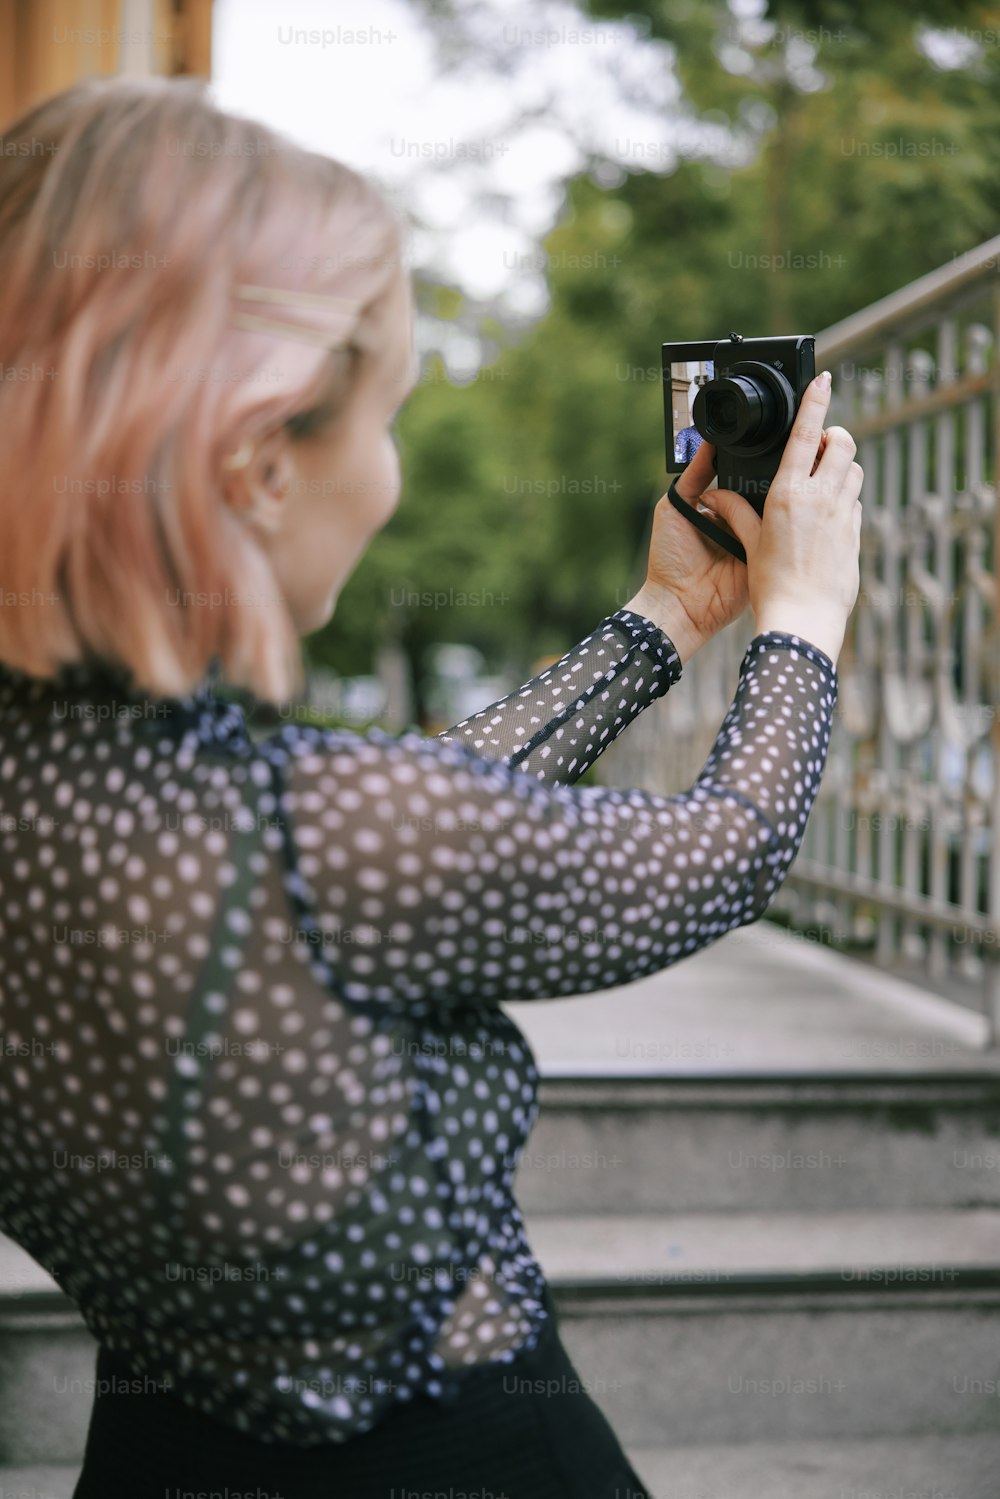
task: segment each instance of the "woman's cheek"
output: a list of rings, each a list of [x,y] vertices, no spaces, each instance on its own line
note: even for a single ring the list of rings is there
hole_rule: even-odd
[[[381,481],[379,487],[381,502],[381,511],[380,524],[384,524],[396,510],[401,492],[401,468],[398,450],[392,437],[386,433],[383,445],[383,461],[381,467]]]

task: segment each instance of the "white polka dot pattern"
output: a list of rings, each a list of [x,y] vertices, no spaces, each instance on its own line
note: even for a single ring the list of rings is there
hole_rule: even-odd
[[[148,700],[110,671],[75,667],[45,684],[0,667],[0,1227],[58,1276],[96,1337],[194,1406],[263,1440],[313,1445],[370,1429],[389,1405],[421,1391],[451,1399],[466,1368],[534,1346],[544,1324],[543,1279],[511,1191],[516,1163],[537,1115],[537,1070],[529,1046],[501,1002],[585,994],[658,972],[762,913],[796,853],[826,757],[837,676],[827,656],[789,635],[757,636],[745,656],[735,697],[703,772],[684,796],[572,785],[622,728],[680,675],[676,651],[653,623],[620,610],[548,672],[436,739],[289,726],[255,742],[241,709],[216,697],[209,680],[189,699]]]
[[[512,694],[439,736],[444,742],[458,742],[492,758],[503,758],[509,765],[544,781],[575,781],[649,702],[665,693],[681,674],[681,662],[672,644],[651,621],[622,608],[549,669]]]

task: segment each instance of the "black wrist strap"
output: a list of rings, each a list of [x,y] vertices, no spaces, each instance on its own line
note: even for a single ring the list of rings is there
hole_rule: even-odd
[[[709,517],[699,511],[676,491],[676,477],[671,483],[668,490],[668,498],[671,504],[689,520],[700,531],[739,560],[746,563],[746,553],[741,543],[728,532],[723,530]]]

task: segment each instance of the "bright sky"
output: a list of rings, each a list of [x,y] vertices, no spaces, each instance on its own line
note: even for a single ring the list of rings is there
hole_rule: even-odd
[[[214,91],[220,106],[276,127],[294,139],[371,175],[416,220],[411,239],[411,264],[483,302],[508,323],[534,319],[546,312],[548,294],[540,241],[558,219],[566,177],[589,167],[598,181],[613,185],[630,169],[669,174],[681,156],[707,156],[724,166],[743,164],[770,123],[767,110],[746,104],[737,141],[723,116],[693,119],[682,99],[670,46],[645,36],[641,14],[621,23],[583,17],[570,0],[471,0],[461,21],[476,43],[472,56],[447,72],[415,6],[397,0],[215,0]],[[775,23],[763,19],[764,0],[729,0],[733,26],[719,39],[719,61],[734,75],[754,73],[753,48],[775,34]],[[438,324],[417,343],[441,347],[452,374],[471,373],[479,363],[478,341],[457,325]],[[785,38],[784,65],[805,92],[825,85],[809,40],[797,32]],[[957,64],[948,53],[949,33],[935,33],[938,66]]]
[[[677,149],[705,149],[723,139],[720,127],[695,126],[684,116],[669,47],[647,41],[633,23],[596,22],[582,17],[567,0],[494,0],[467,12],[486,53],[490,42],[502,49],[503,71],[472,61],[442,75],[433,39],[404,0],[234,0],[216,0],[214,90],[221,107],[256,118],[373,176],[427,227],[413,232],[413,261],[480,299],[498,299],[497,311],[514,318],[538,317],[547,304],[544,273],[536,266],[538,242],[558,218],[564,180],[596,155],[605,159],[595,169],[608,184],[622,178],[616,160],[666,172],[675,163]]]

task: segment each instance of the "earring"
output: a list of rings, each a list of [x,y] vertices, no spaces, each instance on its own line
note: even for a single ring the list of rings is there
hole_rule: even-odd
[[[254,454],[254,443],[249,439],[245,439],[236,452],[227,456],[222,462],[223,470],[232,471],[246,467]]]

